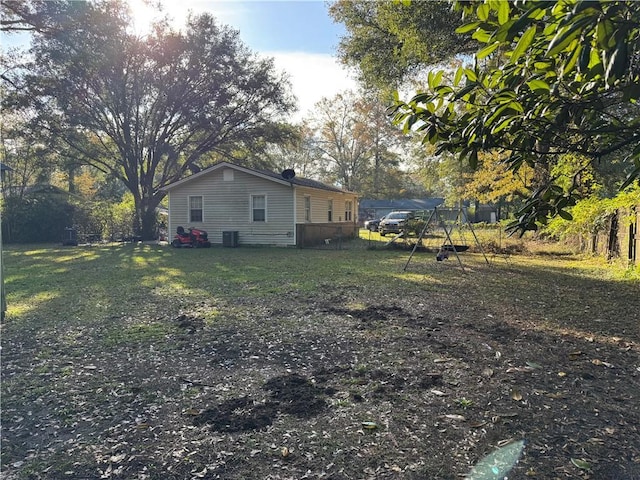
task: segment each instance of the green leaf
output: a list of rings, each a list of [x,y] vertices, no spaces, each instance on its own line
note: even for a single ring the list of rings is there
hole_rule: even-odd
[[[564,209],[569,203],[570,197],[564,196],[561,197],[556,199],[556,207],[559,211],[560,210]]]
[[[486,46],[476,53],[476,58],[480,60],[488,56],[496,50],[496,49],[500,44],[500,42],[495,42]]]
[[[501,25],[505,24],[509,19],[510,11],[510,7],[509,2],[505,1],[501,1],[500,3],[499,1],[498,14],[498,23]]]
[[[528,48],[531,44],[536,34],[537,29],[535,25],[531,25],[525,32],[521,37],[518,42],[511,55],[510,61],[515,63],[524,53]]]
[[[481,43],[487,43],[491,38],[491,34],[488,32],[484,30],[477,30],[472,34],[472,38],[476,40]]]
[[[570,73],[574,68],[577,63],[578,59],[581,55],[582,47],[576,39],[573,46],[573,52],[568,62],[564,66],[562,71],[562,75],[564,76]]]
[[[591,45],[587,43],[582,46],[580,53],[580,57],[578,61],[578,70],[582,72],[586,71],[589,65],[591,52]]]
[[[587,462],[583,460],[571,458],[571,460],[572,464],[576,466],[577,468],[585,470],[589,470],[591,469],[591,465]]]
[[[569,221],[573,220],[573,216],[568,212],[564,210],[558,210],[557,212],[560,217],[564,219]]]
[[[473,91],[477,86],[477,83],[470,83],[458,91],[454,97],[454,100],[458,100],[462,98],[466,95]]]
[[[434,75],[433,71],[429,71],[428,74],[427,78],[427,82],[429,89],[433,89],[434,87]]]
[[[497,125],[491,131],[492,134],[496,134],[503,130],[511,125],[511,123],[515,121],[515,117],[508,117],[504,119]]]
[[[439,70],[435,75],[434,82],[436,86],[440,86],[444,73],[444,71],[443,70]]]
[[[516,112],[521,113],[521,114],[524,113],[524,108],[520,102],[516,101],[512,101],[508,103],[508,107]]]
[[[611,48],[616,44],[614,34],[615,28],[613,24],[610,19],[606,18],[598,22],[596,29],[597,35],[597,42],[599,47],[605,50]]]
[[[491,116],[486,119],[484,123],[486,126],[490,127],[493,123],[495,121],[502,116],[501,114],[506,110],[509,108],[509,104],[505,104],[503,105],[502,105],[493,112]]]
[[[534,63],[534,67],[538,70],[545,71],[551,69],[553,65],[551,62],[547,61],[537,61],[535,62]]]
[[[477,169],[478,163],[478,151],[474,148],[470,153],[468,159],[468,163],[470,167],[474,170]]]
[[[484,21],[488,20],[490,11],[490,6],[487,4],[483,3],[478,6],[477,10],[477,14],[478,18],[482,21]]]
[[[441,98],[454,91],[452,87],[448,85],[440,85],[434,89],[435,93]]]
[[[433,96],[429,93],[418,93],[411,98],[411,103],[415,104],[424,103],[428,102],[431,98]]]
[[[464,72],[464,69],[460,68],[458,68],[455,73],[453,83],[454,86],[460,85],[459,84]]]
[[[455,32],[459,34],[465,34],[477,29],[481,24],[481,22],[478,21],[465,24],[457,28],[456,28]]]
[[[527,16],[533,20],[542,20],[547,14],[547,12],[545,8],[535,7],[533,8],[527,12]]]
[[[530,90],[536,93],[544,93],[548,94],[550,91],[550,87],[548,83],[542,80],[536,79],[537,80],[532,80],[526,83],[529,86]]]
[[[640,166],[639,166],[633,170],[628,176],[625,181],[620,188],[622,190],[624,189],[640,178]]]
[[[605,79],[608,84],[612,84],[616,80],[622,78],[625,74],[627,70],[629,62],[628,59],[626,38],[624,37],[619,40],[615,50],[614,51],[607,66],[605,74]]]
[[[472,82],[476,82],[477,80],[477,76],[473,69],[464,69],[464,72],[468,80]]]
[[[530,13],[533,9],[527,12],[512,23],[510,24],[505,24],[504,27],[508,26],[507,36],[504,40],[508,39],[512,39],[516,37],[524,28],[532,22],[530,15]]]
[[[501,43],[510,44],[519,32],[511,27],[516,23],[516,19],[511,19],[499,27],[493,34],[493,38]]]
[[[560,30],[551,41],[547,50],[547,56],[554,56],[563,51],[579,36],[582,34],[583,28],[587,22],[583,19],[581,19]]]

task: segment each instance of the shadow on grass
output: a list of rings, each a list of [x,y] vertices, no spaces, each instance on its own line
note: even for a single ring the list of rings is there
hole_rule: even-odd
[[[571,469],[571,458],[585,458],[595,476],[619,470],[637,457],[638,393],[638,282],[606,280],[605,275],[560,258],[518,258],[489,269],[477,255],[464,256],[467,274],[451,263],[436,263],[432,255],[418,257],[404,273],[408,252],[358,249],[326,251],[260,248],[177,250],[166,247],[124,245],[80,248],[10,247],[4,255],[9,309],[2,336],[3,471],[22,479],[41,466],[56,478],[71,470],[82,478],[100,478],[110,468],[122,477],[155,473],[157,478],[189,478],[197,474],[235,478],[266,478],[276,466],[294,479],[334,464],[345,478],[361,478],[365,468],[375,471],[385,465],[405,468],[408,451],[416,462],[405,478],[454,478],[505,439],[524,435],[532,446],[516,471],[520,479],[533,470],[543,479]],[[287,440],[305,449],[305,455],[289,458],[259,454]],[[363,421],[386,427],[360,432]],[[137,449],[123,458],[123,444]],[[71,463],[55,460],[74,457]]]

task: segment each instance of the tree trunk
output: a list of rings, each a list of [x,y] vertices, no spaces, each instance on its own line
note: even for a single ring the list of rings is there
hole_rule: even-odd
[[[619,252],[618,231],[619,220],[618,216],[618,212],[617,210],[612,214],[609,229],[607,249],[607,259],[609,260],[615,257],[619,257],[620,251]]]
[[[146,211],[142,219],[142,230],[141,235],[143,240],[152,240],[156,238],[156,231],[157,221],[155,207],[153,207]]]
[[[157,222],[156,208],[161,199],[154,196],[150,198],[135,198],[135,210],[134,229],[136,236],[138,236],[144,241],[155,239]]]
[[[72,165],[69,165],[67,169],[68,177],[68,189],[69,193],[76,193],[75,175],[76,171],[76,167]]]

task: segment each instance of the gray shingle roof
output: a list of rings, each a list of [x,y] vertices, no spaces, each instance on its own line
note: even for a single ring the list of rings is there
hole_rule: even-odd
[[[444,198],[433,197],[435,198],[409,199],[387,199],[383,200],[365,199],[361,199],[359,202],[359,206],[361,210],[368,209],[373,209],[378,210],[382,209],[399,210],[431,210],[435,207],[440,206],[444,203]]]
[[[313,188],[331,191],[340,192],[346,192],[351,193],[346,190],[333,186],[325,184],[321,182],[314,180],[296,176],[289,180],[285,180],[295,185],[303,186]],[[274,172],[266,170],[252,169],[247,170],[253,170],[264,175],[270,176],[279,180],[284,180],[281,174]]]
[[[238,165],[224,161],[216,164],[204,169],[199,172],[175,182],[162,188],[162,190],[169,190],[175,186],[180,185],[206,174],[211,171],[216,170],[224,166],[255,174],[259,176],[271,178],[280,182],[285,182],[290,184],[329,191],[355,194],[335,186],[328,185],[318,181],[299,177],[295,177],[291,179],[286,179],[279,173],[262,169],[257,169]]]

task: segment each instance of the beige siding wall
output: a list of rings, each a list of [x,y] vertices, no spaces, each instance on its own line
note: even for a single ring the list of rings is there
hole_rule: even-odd
[[[169,191],[169,218],[170,238],[174,236],[177,226],[202,228],[208,232],[210,241],[214,244],[222,244],[223,231],[238,231],[239,244],[261,245],[295,245],[295,227],[293,219],[293,191],[288,185],[284,185],[233,169],[233,180],[224,180],[224,169],[219,169],[174,188]],[[251,222],[251,195],[266,195],[266,222]],[[189,196],[203,196],[203,221],[194,223],[189,222]]]
[[[311,205],[311,216],[310,223],[328,223],[328,211],[329,199],[333,200],[332,223],[336,222],[353,222],[357,220],[357,196],[353,194],[327,191],[301,187],[296,187],[296,223],[308,223],[305,218],[306,213],[305,208],[305,197],[309,197]],[[350,221],[345,220],[345,201],[352,201],[352,217]]]

